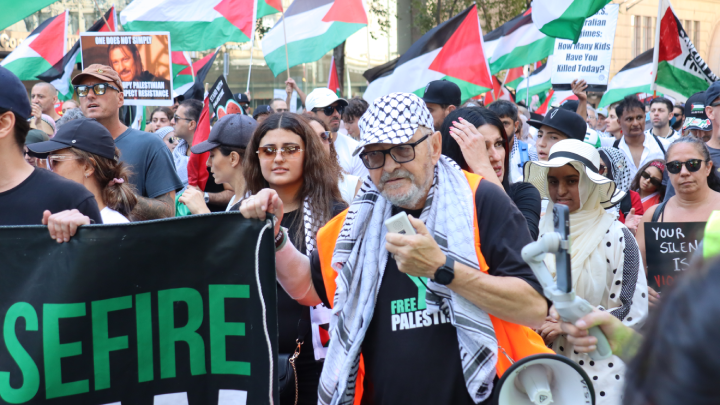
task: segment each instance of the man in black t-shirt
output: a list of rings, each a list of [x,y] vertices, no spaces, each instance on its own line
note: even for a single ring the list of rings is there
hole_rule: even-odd
[[[317,235],[318,248],[309,260],[292,246],[277,222],[276,231],[276,268],[278,280],[289,295],[305,306],[320,303],[334,307],[336,318],[331,322],[330,343],[320,383],[319,403],[330,403],[330,397],[347,404],[363,389],[362,403],[378,404],[462,404],[489,403],[494,376],[509,365],[499,347],[511,354],[519,346],[529,349],[523,353],[549,353],[537,334],[518,325],[537,327],[544,321],[548,308],[538,281],[522,259],[521,248],[532,241],[522,215],[501,188],[472,174],[464,175],[448,158],[441,158],[441,134],[433,131],[433,118],[422,100],[413,94],[395,93],[377,99],[359,121],[363,139],[356,151],[368,169],[373,186],[363,188],[347,212],[336,216]],[[243,201],[240,211],[247,217],[264,219],[266,211],[283,218],[282,202],[273,190],[266,189]],[[417,235],[385,232],[384,221],[403,211]],[[363,384],[358,379],[361,353],[364,364]]]
[[[0,226],[15,225],[48,225],[51,236],[59,242],[66,242],[76,233],[77,226],[102,222],[96,201],[92,193],[80,184],[63,178],[49,171],[31,166],[24,158],[23,146],[29,129],[28,118],[32,113],[25,88],[19,79],[7,69],[0,67],[0,83],[3,83],[3,89],[0,93]]]

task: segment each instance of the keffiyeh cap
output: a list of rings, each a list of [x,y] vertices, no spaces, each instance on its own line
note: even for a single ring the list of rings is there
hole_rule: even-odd
[[[392,93],[377,99],[363,115],[360,119],[358,124],[361,132],[361,140],[354,152],[353,156],[361,152],[365,146],[378,143],[399,145],[406,142],[412,138],[418,127],[423,126],[433,130],[433,118],[422,99],[411,93]]]

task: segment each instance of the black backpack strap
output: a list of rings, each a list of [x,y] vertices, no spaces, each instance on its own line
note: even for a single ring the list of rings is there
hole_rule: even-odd
[[[619,139],[615,140],[614,144],[613,142],[613,147],[616,148],[620,147],[619,146],[620,140],[621,142],[622,137]]]
[[[632,200],[629,190],[621,201],[620,206],[620,210],[626,219],[632,207]]]
[[[653,214],[651,221],[654,222],[658,222],[658,220],[664,211],[667,202],[662,202],[656,209]]]
[[[664,155],[666,154],[666,151],[663,145],[658,136],[657,136],[653,134],[653,136],[658,144]]]

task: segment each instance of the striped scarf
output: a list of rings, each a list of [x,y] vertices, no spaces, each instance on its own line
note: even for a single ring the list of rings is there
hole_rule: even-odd
[[[350,207],[336,245],[332,260],[333,268],[338,272],[333,312],[330,342],[320,381],[319,404],[353,404],[361,347],[372,317],[376,300],[388,259],[385,243],[386,228],[383,222],[391,216],[392,206],[368,178]],[[456,328],[462,366],[468,392],[476,403],[486,400],[491,393],[497,358],[497,342],[492,324],[488,314],[447,287],[429,281],[426,293],[427,308],[429,313],[443,312]],[[474,244],[474,196],[465,177],[454,162],[443,156],[435,167],[434,180],[420,218],[424,222],[443,252],[457,261],[480,271]]]

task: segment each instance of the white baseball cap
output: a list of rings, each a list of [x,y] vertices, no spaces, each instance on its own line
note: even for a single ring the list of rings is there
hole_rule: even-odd
[[[343,106],[347,106],[348,104],[347,100],[338,97],[337,94],[328,88],[317,88],[307,95],[306,99],[305,104],[307,111],[311,111],[316,108],[323,108],[328,106],[336,102],[336,101],[340,101]]]

